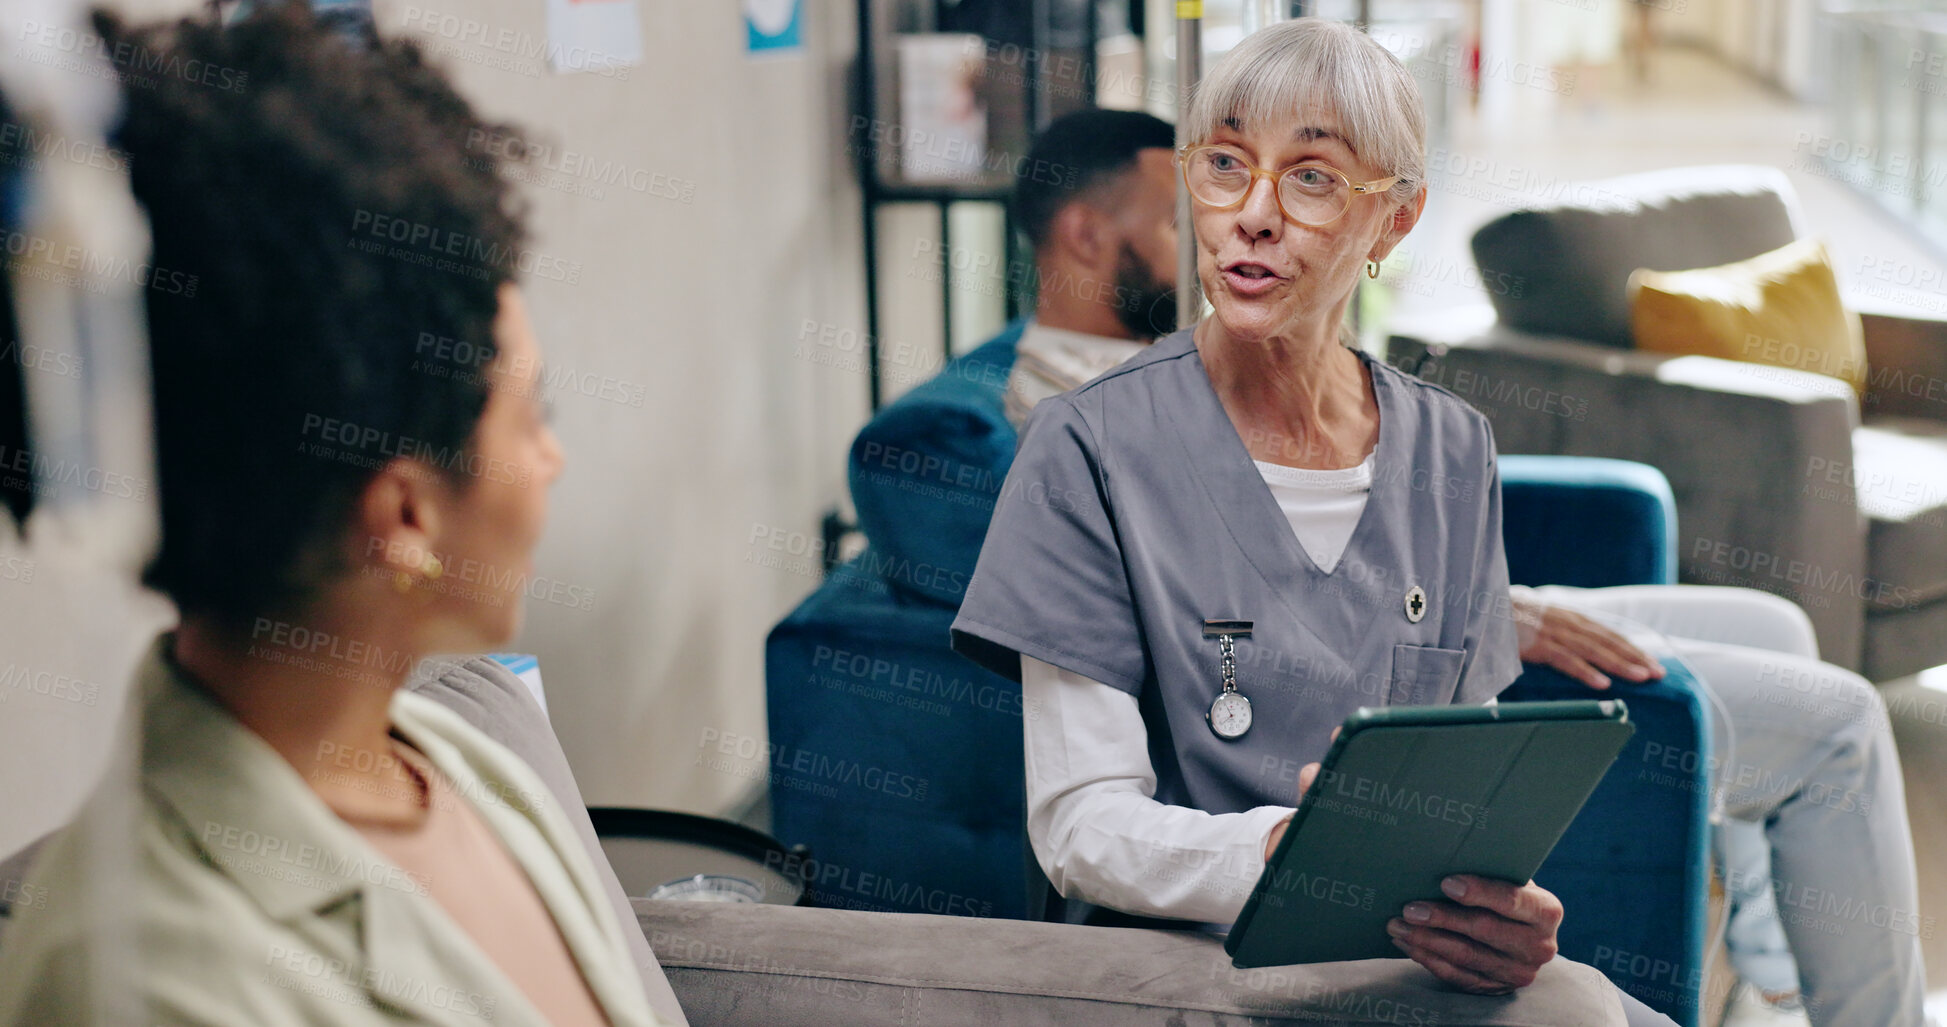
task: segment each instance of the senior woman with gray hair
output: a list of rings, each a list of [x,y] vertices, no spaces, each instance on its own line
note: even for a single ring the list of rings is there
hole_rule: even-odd
[[[1360,706],[1486,702],[1520,673],[1504,555],[1495,449],[1487,421],[1461,401],[1345,346],[1339,330],[1360,274],[1372,274],[1416,223],[1425,204],[1424,114],[1416,86],[1400,63],[1359,31],[1308,18],[1265,29],[1242,42],[1201,84],[1187,115],[1180,167],[1191,197],[1199,274],[1214,314],[1078,389],[1040,404],[1028,424],[952,635],[955,649],[1025,685],[1029,831],[1039,860],[1060,893],[1128,913],[1225,924],[1235,920],[1313,771],[1291,757],[1325,752],[1334,726]],[[1402,953],[1456,988],[1493,995],[1526,986],[1555,954],[1561,903],[1536,885],[1459,876],[1443,883],[1448,900],[1410,903],[1388,927]],[[1668,1023],[1624,994],[1632,1023]]]

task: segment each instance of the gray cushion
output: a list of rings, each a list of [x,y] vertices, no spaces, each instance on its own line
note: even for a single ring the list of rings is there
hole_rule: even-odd
[[[1809,475],[1808,487],[1814,496],[1843,495],[1848,481],[1853,485],[1859,510],[1868,520],[1868,576],[1873,582],[1864,596],[1869,610],[1894,611],[1947,596],[1947,422],[1917,418],[1873,417],[1853,434],[1853,467],[1820,467]]]
[[[1626,285],[1634,269],[1675,270],[1708,267],[1750,258],[1792,242],[1797,236],[1796,198],[1786,177],[1776,168],[1730,165],[1671,169],[1564,187],[1560,202],[1512,212],[1484,225],[1471,240],[1475,261],[1484,274],[1497,281],[1520,282],[1522,287],[1488,291],[1502,324],[1539,334],[1562,335],[1621,348],[1633,346]]]
[[[1860,672],[1869,680],[1882,683],[1921,672],[1939,664],[1941,643],[1947,636],[1947,599],[1928,603],[1912,605],[1900,610],[1882,610],[1868,606],[1866,612],[1864,630],[1864,655]]]
[[[1401,958],[1236,971],[1217,937],[1190,932],[1123,929],[1007,920],[734,904],[634,901],[639,919],[694,1027],[846,1024],[851,1027],[938,1025],[1130,1025],[1305,1024],[1317,1027],[1414,1023],[1601,1027],[1625,1023],[1617,988],[1591,967],[1559,959],[1546,966],[1536,984],[1509,997],[1478,997],[1448,990],[1418,966]]]

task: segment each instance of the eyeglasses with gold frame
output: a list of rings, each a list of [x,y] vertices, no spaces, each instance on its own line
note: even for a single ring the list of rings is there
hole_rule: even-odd
[[[1399,175],[1356,184],[1341,170],[1320,161],[1306,161],[1275,171],[1253,166],[1237,149],[1217,143],[1181,147],[1175,154],[1186,189],[1198,202],[1219,210],[1242,205],[1260,177],[1271,178],[1281,215],[1295,223],[1317,228],[1342,218],[1356,197],[1382,193],[1400,181]],[[1237,164],[1226,172],[1233,176],[1248,172],[1248,176],[1219,184],[1198,170],[1215,156],[1227,156]],[[1309,182],[1303,179],[1307,174],[1324,176]]]

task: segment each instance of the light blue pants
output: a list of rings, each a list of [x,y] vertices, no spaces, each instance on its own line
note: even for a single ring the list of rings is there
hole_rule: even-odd
[[[1738,965],[1766,990],[1778,990],[1788,966],[1764,955],[1767,922],[1783,927],[1809,1016],[1815,1027],[1919,1027],[1923,1022],[1924,983],[1919,940],[1935,928],[1918,910],[1914,860],[1900,769],[1884,705],[1871,684],[1855,674],[1818,661],[1810,620],[1790,601],[1758,591],[1694,586],[1634,586],[1604,589],[1537,588],[1537,598],[1595,616],[1653,655],[1675,654],[1703,679],[1722,704],[1713,771],[1724,816],[1757,824],[1769,848],[1768,868],[1753,854],[1749,830],[1732,830],[1725,853],[1726,886],[1732,894],[1770,891],[1773,909],[1744,905]]]

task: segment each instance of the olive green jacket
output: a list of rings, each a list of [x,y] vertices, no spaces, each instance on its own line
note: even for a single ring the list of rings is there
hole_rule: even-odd
[[[143,741],[139,793],[131,795],[113,771],[76,820],[44,848],[32,871],[0,948],[0,1025],[121,1024],[257,1027],[430,1024],[546,1027],[540,1013],[429,895],[422,881],[389,861],[331,812],[285,759],[174,670],[158,643],[139,672]],[[452,780],[532,880],[602,1008],[616,1027],[658,1026],[612,909],[585,851],[541,780],[519,759],[445,708],[401,689],[390,706],[395,728]]]

